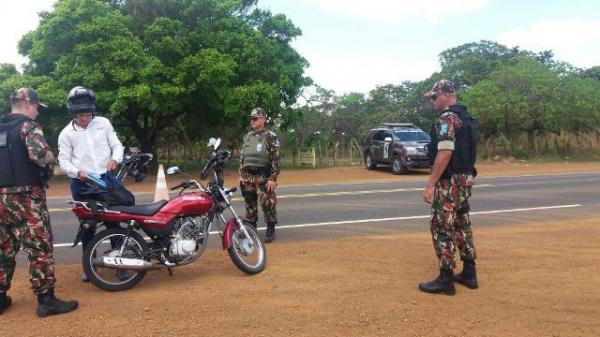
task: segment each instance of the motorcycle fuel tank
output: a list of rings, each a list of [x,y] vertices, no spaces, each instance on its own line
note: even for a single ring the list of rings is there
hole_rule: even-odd
[[[213,200],[207,193],[188,193],[180,195],[170,200],[160,211],[160,213],[166,213],[192,215],[201,215],[206,213],[213,208]]]

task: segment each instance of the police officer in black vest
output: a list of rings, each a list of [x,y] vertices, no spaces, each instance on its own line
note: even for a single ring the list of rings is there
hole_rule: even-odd
[[[432,171],[427,185],[422,194],[423,200],[431,205],[430,229],[436,254],[439,260],[440,275],[432,281],[419,283],[419,289],[425,292],[451,295],[455,293],[454,281],[472,289],[478,288],[475,267],[476,254],[469,215],[471,190],[477,173],[475,167],[477,139],[477,129],[473,118],[469,115],[465,106],[458,104],[454,85],[446,80],[439,80],[425,96],[429,98],[437,114],[435,123],[432,129],[429,152],[432,163]],[[462,272],[454,277],[455,259],[454,253],[457,247],[459,251],[460,257],[464,264]]]
[[[12,112],[0,120],[0,314],[12,304],[11,298],[7,295],[16,264],[15,257],[21,247],[27,252],[29,259],[29,271],[32,288],[38,299],[37,313],[39,317],[65,313],[75,310],[78,306],[77,301],[62,301],[54,296],[55,283],[52,234],[46,201],[45,188],[47,172],[43,169],[54,162],[54,157],[46,141],[41,127],[35,121],[40,109],[46,107],[39,99],[36,90],[25,88],[20,88],[12,94],[10,100]]]

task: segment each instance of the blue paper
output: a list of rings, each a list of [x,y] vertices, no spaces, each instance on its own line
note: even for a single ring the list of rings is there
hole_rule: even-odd
[[[101,188],[104,189],[107,187],[106,182],[99,177],[91,174],[88,174],[88,179],[94,183]]]

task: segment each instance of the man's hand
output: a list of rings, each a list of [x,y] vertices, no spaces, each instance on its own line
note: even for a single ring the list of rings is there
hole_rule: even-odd
[[[434,196],[434,186],[427,186],[422,193],[422,197],[424,202],[428,204],[432,204]]]
[[[267,191],[271,192],[272,191],[274,192],[277,186],[277,182],[275,181],[269,180],[267,183]]]
[[[88,180],[88,177],[85,171],[81,170],[79,170],[77,174],[78,179],[85,182],[86,181]]]
[[[110,160],[107,166],[107,170],[110,172],[114,172],[117,168],[118,164],[116,160],[112,159],[113,160]]]
[[[423,202],[430,204],[433,202],[435,185],[438,181],[447,167],[452,155],[453,151],[451,150],[439,150],[436,156],[427,185],[422,194]]]
[[[53,165],[55,160],[55,158],[52,152],[48,150],[46,153],[45,158],[44,160],[46,165],[51,164]]]

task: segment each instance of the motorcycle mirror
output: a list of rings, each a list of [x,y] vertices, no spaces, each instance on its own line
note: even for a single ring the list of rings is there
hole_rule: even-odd
[[[207,145],[207,147],[214,147],[215,141],[216,143],[216,138],[212,137],[211,137],[208,142]]]
[[[219,138],[210,137],[209,142],[208,141],[207,147],[211,147],[215,150],[217,150],[221,143],[221,139]]]
[[[167,170],[167,175],[172,175],[180,173],[180,171],[178,167],[176,166],[172,166],[174,167],[169,167]]]

